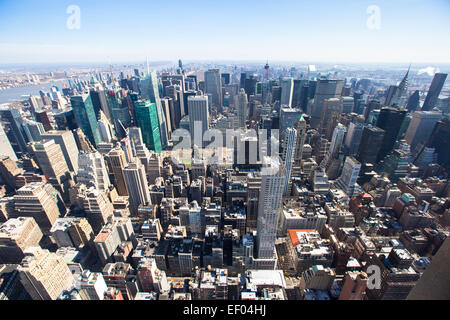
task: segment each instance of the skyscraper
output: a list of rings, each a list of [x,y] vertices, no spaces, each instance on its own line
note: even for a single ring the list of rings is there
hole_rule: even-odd
[[[207,94],[211,94],[212,98],[211,104],[220,110],[222,109],[222,91],[221,78],[219,69],[210,69],[206,71],[205,71],[204,75],[205,81],[205,93]]]
[[[384,130],[377,127],[364,127],[356,158],[362,163],[366,163],[377,164],[377,156],[381,147],[383,140],[384,134]]]
[[[18,109],[12,108],[0,108],[0,115],[2,122],[3,129],[7,136],[16,154],[26,153],[27,149],[26,145],[29,142],[23,125],[23,121],[20,113]]]
[[[405,140],[410,146],[411,152],[415,153],[419,150],[415,149],[418,147],[419,149],[425,145],[428,141],[435,126],[438,121],[442,118],[442,114],[438,112],[421,111],[417,111],[412,114],[412,118],[405,136]]]
[[[244,90],[242,87],[237,97],[237,106],[238,122],[239,128],[244,129],[246,128],[246,117],[248,104],[247,95]]]
[[[307,127],[306,122],[301,114],[297,119],[294,124],[294,128],[295,128],[297,132],[294,157],[294,161],[291,176],[299,176],[301,172],[301,164],[303,156],[303,147],[305,143]]]
[[[285,105],[291,107],[292,107],[293,94],[294,86],[294,79],[290,77],[286,77],[281,80],[281,96],[280,105]]]
[[[336,185],[340,187],[350,198],[354,196],[356,183],[361,168],[361,164],[354,158],[350,156],[347,156],[344,165],[341,176],[336,180]]]
[[[41,182],[32,182],[17,190],[17,195],[14,195],[14,201],[15,215],[18,217],[33,217],[36,222],[44,234],[48,234],[55,221],[59,217],[60,213],[57,203],[57,195],[55,195],[55,190],[51,185]]]
[[[29,247],[25,253],[25,257],[18,268],[21,283],[30,296],[34,300],[56,300],[62,291],[69,289],[74,283],[74,278],[63,257],[51,252],[44,250],[39,247]]]
[[[141,87],[141,97],[145,100],[150,99],[150,102],[156,104],[156,109],[159,128],[161,140],[161,144],[163,148],[167,147],[168,141],[168,135],[166,129],[166,121],[162,107],[159,94],[158,83],[157,77],[155,72],[153,70],[152,72],[148,71],[148,73],[146,77],[140,81]],[[136,115],[137,119],[139,117]]]
[[[17,157],[5,132],[3,128],[3,126],[0,122],[0,155],[1,157],[6,156],[13,160],[13,161],[17,161]]]
[[[280,210],[284,184],[285,175],[285,171],[281,163],[276,158],[264,157],[263,164],[270,167],[271,172],[263,173],[261,179],[261,187],[259,197],[257,227],[257,258],[261,261],[259,266],[261,269],[268,268],[274,269],[275,265],[274,260],[274,254],[276,234]]]
[[[309,115],[311,115],[311,128],[318,128],[319,126],[323,108],[324,101],[327,99],[340,97],[342,90],[344,81],[339,79],[318,79],[316,89],[315,91],[314,102],[312,106],[312,110],[308,110]]]
[[[123,173],[123,169],[127,164],[127,160],[126,160],[124,151],[120,147],[116,147],[109,152],[105,158],[108,164],[109,172],[112,173],[113,178],[115,187],[116,187],[117,191],[120,196],[129,196],[126,188],[124,175]]]
[[[103,156],[97,151],[93,152],[83,152],[79,154],[78,161],[79,167],[77,173],[76,179],[78,183],[84,184],[88,187],[93,187],[100,191],[107,191],[110,185],[110,182]]]
[[[40,140],[42,141],[31,144],[31,149],[35,156],[40,168],[49,182],[60,192],[62,193],[66,201],[68,200],[67,193],[71,176],[62,151],[60,146],[53,140]]]
[[[149,150],[152,150],[160,154],[162,150],[162,144],[160,132],[160,127],[158,123],[157,107],[155,103],[151,103],[148,99],[146,100],[139,100],[135,102],[135,109],[137,124],[141,129],[142,134],[145,144]]]
[[[291,193],[291,189],[292,185],[291,176],[292,167],[294,162],[294,158],[296,147],[297,137],[297,133],[296,129],[292,128],[288,128],[286,131],[283,149],[283,158],[285,170],[285,176],[283,190],[283,194],[289,196]]]
[[[147,205],[151,204],[150,196],[146,174],[144,167],[139,159],[134,162],[130,162],[123,170],[127,189],[128,190],[129,198],[130,211],[136,215],[139,205]]]
[[[78,153],[79,153],[77,145],[72,132],[68,131],[56,130],[47,131],[40,136],[44,139],[54,139],[55,143],[59,145],[64,156],[65,161],[70,171],[75,172],[78,170]]]
[[[189,130],[191,135],[192,143],[201,142],[203,139],[203,134],[208,130],[209,126],[208,96],[202,95],[204,96],[192,96],[188,97],[189,128]],[[201,136],[196,136],[201,133]],[[202,147],[202,144],[197,146]]]
[[[436,73],[434,76],[423,105],[421,110],[424,111],[429,111],[433,109],[435,107],[437,107],[438,98],[440,94],[446,80],[447,76],[447,74],[443,73]]]
[[[98,128],[97,120],[95,112],[90,95],[85,93],[80,95],[71,97],[71,103],[75,118],[77,123],[79,127],[88,138],[91,143],[95,146],[100,142],[100,134]]]
[[[384,130],[385,131],[381,147],[377,157],[377,161],[381,160],[390,152],[391,152],[397,139],[401,124],[406,116],[406,109],[395,107],[385,107],[381,109],[379,117],[378,117],[376,126]]]

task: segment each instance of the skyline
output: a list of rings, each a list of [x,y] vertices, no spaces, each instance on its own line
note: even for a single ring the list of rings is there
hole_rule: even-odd
[[[444,0],[426,1],[359,1],[356,5],[347,0],[336,3],[327,0],[317,1],[313,4],[296,1],[283,1],[275,3],[267,1],[247,1],[243,4],[233,0],[223,4],[198,1],[193,6],[177,0],[165,3],[135,1],[132,5],[125,3],[110,5],[105,1],[97,1],[96,5],[83,1],[47,1],[36,8],[31,1],[16,3],[0,0],[0,27],[3,31],[0,40],[0,60],[5,64],[48,63],[113,63],[129,61],[143,61],[148,54],[150,61],[174,60],[241,61],[249,60],[286,62],[291,61],[343,63],[422,63],[445,64],[450,63],[447,53],[450,49],[450,23],[446,17],[450,11],[450,3]],[[68,29],[67,21],[71,15],[66,9],[71,5],[77,5],[80,9],[79,29]],[[380,10],[380,30],[370,29],[367,24],[371,15],[367,9],[375,4]],[[147,40],[143,34],[149,35]]]

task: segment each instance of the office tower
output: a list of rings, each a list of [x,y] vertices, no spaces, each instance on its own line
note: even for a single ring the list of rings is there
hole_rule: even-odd
[[[209,102],[214,106],[220,110],[222,109],[222,91],[221,78],[219,69],[210,69],[206,71],[205,71],[204,75],[205,81],[205,94],[211,94],[212,98],[213,99]]]
[[[343,96],[342,99],[342,113],[348,114],[353,112],[354,104],[354,98],[349,96]]]
[[[417,283],[408,295],[407,300],[450,300],[450,290],[448,290],[448,284],[450,280],[450,268],[447,267],[450,263],[450,238],[447,237],[437,252],[433,257],[430,265],[426,269]]]
[[[341,94],[344,81],[339,79],[318,79],[314,99],[314,103],[312,106],[312,110],[308,110],[308,113],[311,117],[311,128],[318,128],[320,123],[323,108],[324,100],[332,98],[339,98]]]
[[[38,246],[43,234],[33,217],[19,217],[17,218],[12,218],[0,226],[0,264],[16,264],[21,262],[24,256],[24,251],[31,246]]]
[[[40,111],[34,113],[36,121],[42,124],[45,130],[46,131],[53,130],[53,128],[48,117],[48,115],[46,111],[44,110]]]
[[[204,96],[192,96],[188,97],[189,129],[191,135],[192,143],[200,142],[200,146],[199,144],[198,147],[202,147],[203,135],[209,128],[209,121],[208,100],[208,96],[202,95]],[[197,135],[201,134],[201,136]]]
[[[226,85],[230,84],[231,76],[230,78],[230,73],[221,73],[221,75],[222,85]]]
[[[445,168],[449,168],[450,164],[450,120],[446,119],[438,121],[435,126],[433,131],[427,144],[427,147],[434,148],[438,155],[437,160],[438,164],[445,167]]]
[[[78,191],[77,198],[77,202],[81,208],[85,211],[87,219],[92,227],[93,231],[97,234],[100,230],[102,226],[106,224],[108,220],[112,217],[114,208],[106,192],[102,192],[98,190],[93,187],[87,188],[83,185],[81,185]]]
[[[137,208],[141,205],[147,205],[151,204],[150,196],[146,174],[144,167],[139,159],[135,162],[131,162],[123,169],[127,190],[128,190],[130,211],[133,213],[137,213]]]
[[[8,157],[0,157],[0,175],[3,183],[5,183],[11,190],[15,189],[17,185],[16,180],[17,176],[18,176],[24,173],[24,169],[18,167],[16,161],[15,161]]]
[[[94,232],[91,226],[86,218],[70,217],[64,218],[58,218],[50,231],[52,237],[59,248],[66,247],[70,247],[74,248],[81,249],[90,244],[94,237]]]
[[[384,135],[380,150],[377,157],[377,161],[382,160],[393,148],[397,138],[400,128],[399,124],[402,123],[406,115],[406,109],[400,108],[390,107],[386,107],[381,109],[380,114],[378,118],[376,126],[384,130]]]
[[[331,163],[333,159],[337,158],[338,155],[341,149],[344,138],[346,132],[346,128],[343,124],[338,123],[334,130],[328,151],[321,165],[324,168],[328,168],[328,167]]]
[[[244,81],[244,87],[245,91],[248,96],[249,97],[256,94],[256,90],[257,80],[258,75],[256,74],[247,74],[247,76],[245,80]]]
[[[75,172],[78,170],[78,153],[79,153],[77,145],[73,135],[71,131],[66,131],[52,130],[44,133],[41,136],[43,140],[47,140],[54,139],[55,143],[59,145],[64,156],[65,161],[70,171]]]
[[[42,124],[42,123],[26,119],[25,121],[24,128],[27,135],[29,141],[38,141],[41,139],[41,135],[45,133],[45,130]]]
[[[418,151],[417,148],[421,148],[427,143],[436,124],[442,117],[442,114],[438,112],[422,111],[417,111],[412,114],[412,118],[405,136],[405,140],[410,146],[412,152],[415,153]]]
[[[29,247],[25,253],[25,257],[18,268],[21,283],[30,296],[34,300],[56,300],[62,291],[69,289],[74,283],[74,279],[70,270],[66,263],[65,259],[61,256],[42,249],[39,247]]]
[[[301,114],[297,119],[294,124],[294,128],[296,129],[297,133],[295,148],[293,168],[292,169],[292,176],[300,176],[301,172],[301,168],[303,155],[303,148],[305,143],[307,127],[306,122]]]
[[[31,149],[35,156],[40,168],[49,182],[59,191],[63,194],[65,194],[69,186],[69,181],[71,178],[67,164],[60,146],[53,140],[40,140],[42,141],[31,144]]]
[[[276,234],[280,210],[284,184],[285,175],[285,171],[281,163],[274,158],[266,157],[264,159],[264,165],[270,166],[270,170],[269,174],[262,174],[261,181],[261,187],[259,197],[257,224],[257,257],[261,260],[267,260],[267,265],[263,261],[259,268],[270,268],[274,269],[273,261],[275,245]]]
[[[95,89],[90,89],[90,95],[92,102],[93,106],[97,119],[100,118],[100,111],[102,111],[110,122],[112,119],[111,113],[105,91],[99,88]]]
[[[285,170],[285,176],[283,190],[283,195],[290,196],[292,187],[291,174],[292,168],[294,163],[294,159],[296,148],[297,137],[297,133],[296,129],[292,128],[288,128],[286,131],[283,149],[283,159]]]
[[[105,191],[109,190],[110,181],[103,156],[97,151],[88,153],[86,152],[79,153],[78,160],[79,167],[77,173],[76,179],[77,183],[85,184],[88,188],[93,187],[100,191]]]
[[[152,72],[148,71],[147,76],[140,81],[141,87],[141,95],[144,100],[150,100],[150,102],[156,104],[156,110],[158,123],[160,134],[161,144],[163,148],[167,147],[168,143],[168,134],[166,130],[166,123],[167,119],[165,118],[160,99],[157,76],[153,70]],[[139,117],[136,113],[136,117],[139,118]]]
[[[356,183],[361,167],[361,163],[357,161],[354,157],[348,156],[347,155],[344,165],[341,176],[337,179],[336,184],[341,189],[351,198],[354,196],[355,191]]]
[[[363,130],[366,125],[366,124],[361,123],[357,123],[351,122],[348,127],[348,131],[345,140],[346,153],[353,156],[357,153],[362,136]]]
[[[281,107],[280,112],[280,142],[284,139],[287,128],[291,128],[293,127],[296,120],[300,117],[302,113],[301,113],[300,109],[289,108],[285,107]]]
[[[115,186],[120,197],[121,196],[129,196],[126,188],[124,175],[123,173],[123,169],[127,164],[127,160],[126,160],[124,151],[120,147],[116,147],[107,154],[105,158],[108,164],[109,172],[112,173],[113,179],[113,183]]]
[[[42,182],[32,182],[17,190],[17,192],[14,196],[14,208],[15,210],[14,215],[18,217],[33,217],[36,222],[44,234],[47,234],[60,214],[60,211],[58,206],[59,202],[56,194],[56,190],[50,185]]]
[[[173,120],[174,120],[170,110],[171,110],[171,106],[169,102],[169,99],[165,98],[164,97],[161,101],[162,108],[166,121],[165,123],[168,136],[169,140],[171,137],[172,131],[176,129],[174,127],[173,124]]]
[[[342,98],[332,98],[324,100],[320,123],[319,128],[319,132],[324,135],[325,138],[329,140],[330,139],[334,129],[338,123],[340,115],[342,112],[343,106],[343,102]]]
[[[376,100],[370,100],[366,106],[363,113],[365,122],[368,122],[368,119],[370,114],[373,110],[377,110],[381,108],[381,104],[380,101]]]
[[[242,88],[239,93],[237,97],[237,101],[236,103],[237,107],[238,123],[239,128],[244,129],[246,128],[246,119],[248,103],[247,96],[244,89]]]
[[[383,141],[384,135],[384,130],[377,127],[364,127],[356,158],[362,163],[366,163],[377,164],[377,156],[381,147]]]
[[[280,83],[281,89],[281,96],[280,105],[285,105],[289,107],[292,107],[292,103],[294,86],[294,79],[289,77],[288,77],[281,79]]]
[[[162,152],[162,145],[160,127],[158,123],[157,107],[155,103],[151,103],[150,100],[140,100],[135,102],[135,109],[137,124],[141,129],[142,134],[144,142],[149,150],[152,150],[158,153]]]
[[[438,98],[440,94],[446,80],[447,76],[447,74],[443,73],[436,73],[434,76],[426,97],[423,105],[421,110],[424,111],[429,111],[436,107],[437,107]]]
[[[17,161],[17,157],[11,144],[3,128],[3,126],[0,122],[0,156],[2,157],[6,156],[13,160],[13,161]]]
[[[0,116],[2,123],[3,128],[16,154],[19,155],[28,151],[26,146],[28,142],[27,136],[23,125],[23,121],[20,113],[18,109],[10,108],[2,108],[0,111]]]
[[[87,137],[91,143],[95,146],[100,142],[100,136],[98,128],[97,120],[91,98],[89,94],[85,93],[77,96],[72,96],[70,100],[73,112],[77,123],[79,127]]]
[[[406,108],[408,111],[409,112],[413,112],[418,110],[420,103],[420,95],[419,90],[415,90],[413,94],[409,97],[406,107]]]

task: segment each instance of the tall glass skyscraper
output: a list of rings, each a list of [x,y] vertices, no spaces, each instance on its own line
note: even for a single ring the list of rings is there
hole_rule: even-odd
[[[152,103],[156,103],[156,108],[158,120],[158,124],[160,133],[160,137],[162,146],[166,147],[168,144],[168,136],[166,126],[166,120],[163,112],[159,93],[157,77],[156,73],[153,71],[148,73],[146,77],[140,81],[141,89],[141,95],[142,99],[150,99]],[[138,117],[137,113],[136,115],[137,119]]]
[[[83,92],[83,94],[76,96],[71,97],[71,103],[75,118],[76,121],[79,127],[88,138],[95,147],[101,141],[95,112],[91,98],[89,94]]]
[[[151,103],[148,99],[146,100],[138,100],[134,102],[134,106],[136,117],[138,127],[141,128],[142,134],[143,139],[145,144],[149,150],[153,150],[158,153],[161,153],[162,149],[161,137],[160,133],[157,110],[157,107],[155,103]]]

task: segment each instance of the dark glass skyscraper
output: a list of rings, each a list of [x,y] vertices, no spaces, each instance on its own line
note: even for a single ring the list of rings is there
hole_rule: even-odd
[[[98,128],[97,120],[95,112],[91,98],[89,94],[85,93],[81,95],[74,96],[70,99],[74,115],[77,123],[79,127],[88,138],[95,147],[100,141],[100,136]]]
[[[440,94],[444,84],[447,77],[447,74],[443,73],[436,73],[434,76],[424,103],[421,110],[424,111],[428,111],[432,109],[437,106],[438,98]]]
[[[377,121],[376,126],[384,130],[385,132],[380,150],[377,157],[377,161],[381,160],[390,152],[391,152],[397,139],[400,128],[406,115],[406,110],[402,108],[390,107],[385,107],[381,109],[380,114]]]
[[[357,160],[363,163],[370,163],[375,164],[377,161],[377,156],[381,147],[383,140],[384,134],[384,130],[377,127],[364,127],[357,155]]]

